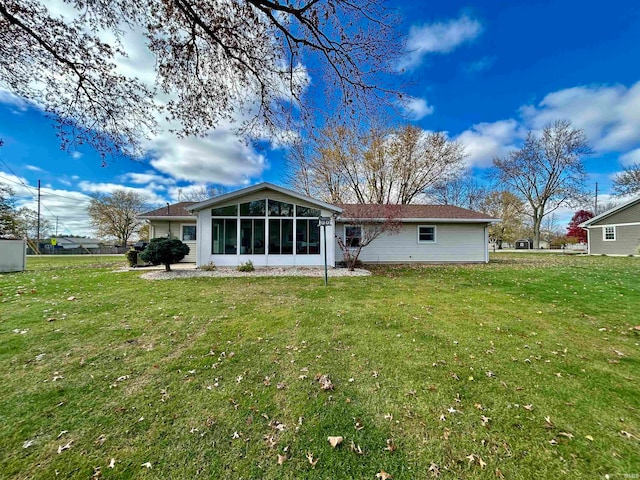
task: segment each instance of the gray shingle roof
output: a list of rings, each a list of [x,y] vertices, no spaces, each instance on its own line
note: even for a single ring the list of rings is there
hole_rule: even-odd
[[[171,205],[162,207],[139,215],[139,217],[192,217],[193,215],[184,208],[192,205],[197,202],[179,202]]]

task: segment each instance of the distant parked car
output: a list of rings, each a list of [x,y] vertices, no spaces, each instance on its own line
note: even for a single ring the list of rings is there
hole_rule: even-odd
[[[133,248],[137,251],[141,251],[145,249],[147,247],[148,243],[147,241],[137,241],[133,246]]]

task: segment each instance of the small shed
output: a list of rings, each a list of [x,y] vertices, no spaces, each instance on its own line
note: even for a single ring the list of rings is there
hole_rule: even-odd
[[[515,249],[520,250],[527,250],[531,249],[531,243],[529,240],[525,239],[520,239],[515,242]]]
[[[26,245],[25,240],[21,239],[16,240],[12,239],[0,239],[0,272],[18,272],[26,270]]]

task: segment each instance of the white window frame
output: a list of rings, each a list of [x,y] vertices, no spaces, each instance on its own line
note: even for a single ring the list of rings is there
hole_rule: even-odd
[[[435,225],[418,225],[416,230],[417,234],[417,243],[420,244],[433,244],[437,243],[437,226]],[[432,240],[421,240],[420,237],[420,232],[421,228],[432,228],[433,230],[433,235],[434,239]]]
[[[616,241],[616,227],[614,226],[603,226],[602,229],[602,233],[603,241]],[[612,234],[613,234],[613,238],[607,238],[607,230],[610,229]]]
[[[355,249],[359,248],[362,241],[363,229],[363,225],[345,224],[343,227],[343,237],[344,243],[346,247],[351,249]],[[352,246],[348,245],[347,238],[346,230],[348,227],[351,228],[358,228],[360,229],[360,233],[358,245],[354,245]]]
[[[180,227],[180,240],[184,242],[187,241],[191,242],[195,242],[197,238],[198,233],[197,232],[197,225],[195,224],[181,224]],[[196,229],[196,239],[188,240],[184,240],[184,228],[187,227],[195,227]]]

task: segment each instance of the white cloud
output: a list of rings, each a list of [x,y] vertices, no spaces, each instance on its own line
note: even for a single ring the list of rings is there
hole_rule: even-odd
[[[127,173],[121,176],[121,180],[125,182],[142,185],[153,183],[164,185],[172,185],[176,183],[175,179],[166,177],[158,174],[152,171],[148,171],[144,173],[135,173],[133,172]]]
[[[58,233],[65,236],[70,234],[92,236],[93,230],[87,212],[90,197],[80,192],[42,187],[41,192],[41,217],[50,223],[54,234],[56,223],[58,224]],[[9,185],[14,190],[17,209],[25,207],[37,212],[38,205],[37,200],[37,186],[30,185],[26,179],[4,172],[0,172],[0,181]]]
[[[20,113],[26,111],[29,103],[23,99],[15,95],[9,91],[2,88],[0,88],[0,103],[8,105],[14,108],[14,113]]]
[[[637,148],[626,153],[620,156],[620,161],[624,166],[628,166],[636,163],[640,163],[640,148]]]
[[[574,127],[583,129],[596,152],[622,152],[640,145],[640,81],[630,87],[621,85],[609,86],[583,86],[565,89],[548,94],[536,105],[522,107],[521,112],[522,118],[529,128],[539,130],[545,125],[559,119],[569,119]]]
[[[230,186],[235,185],[248,184],[252,178],[259,177],[267,166],[267,162],[263,155],[258,154],[248,145],[238,140],[236,136],[228,131],[218,129],[211,132],[204,138],[187,138],[176,141],[172,137],[158,139],[153,142],[154,157],[150,163],[155,169],[174,178],[199,183],[211,183]]]
[[[155,192],[165,190],[165,186],[152,183],[143,188],[130,187],[114,183],[94,183],[86,181],[81,181],[78,185],[80,189],[88,194],[111,194],[115,190],[123,190],[129,192],[137,193],[139,195],[148,203],[154,205],[159,204],[163,204],[166,200]]]
[[[428,115],[430,115],[434,112],[434,108],[431,104],[430,106],[425,99],[412,97],[407,97],[402,105],[405,115],[410,119],[416,121],[421,119]]]
[[[464,14],[460,18],[442,22],[438,22],[410,27],[406,48],[408,52],[400,62],[399,69],[411,69],[417,67],[427,54],[442,53],[449,53],[464,43],[469,42],[478,37],[482,31],[482,26],[480,22]]]
[[[511,150],[519,147],[528,130],[538,132],[546,125],[560,119],[566,119],[572,122],[573,127],[582,129],[596,154],[619,152],[621,164],[626,165],[640,161],[640,81],[630,87],[620,85],[610,86],[584,86],[565,89],[549,93],[536,105],[525,105],[519,109],[519,119],[510,119],[478,124],[458,135],[456,139],[463,142],[469,155],[467,161],[471,166],[490,167],[493,157],[502,156]]]
[[[41,168],[37,166],[31,165],[27,165],[24,167],[28,170],[36,172],[42,172],[45,171]]]
[[[510,119],[489,123],[480,123],[472,126],[472,128],[461,133],[454,139],[463,143],[467,155],[466,162],[471,167],[476,167],[485,168],[491,166],[492,162],[494,158],[503,156],[516,147],[518,142],[526,135],[517,121]]]

